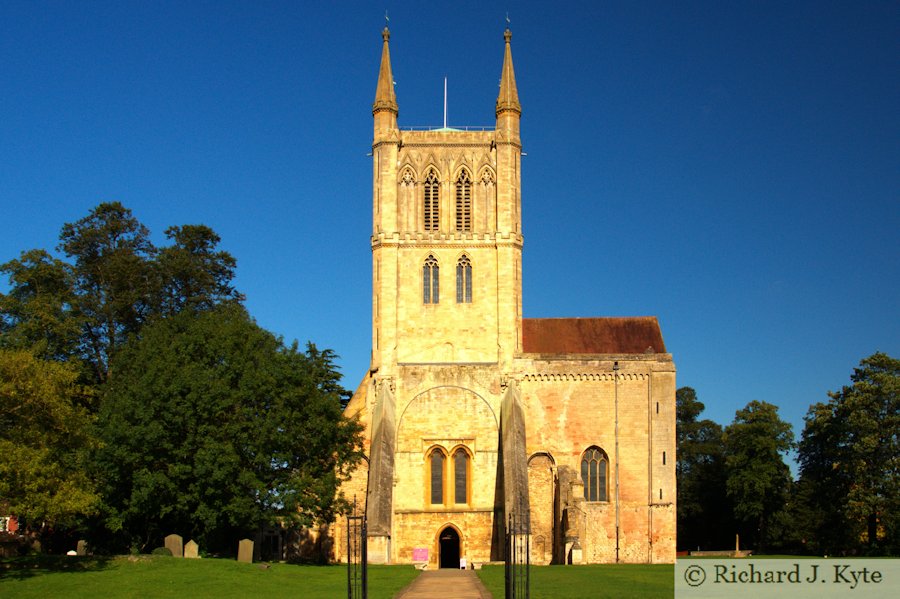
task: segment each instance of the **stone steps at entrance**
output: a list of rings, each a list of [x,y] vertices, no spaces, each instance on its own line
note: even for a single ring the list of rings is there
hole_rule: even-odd
[[[440,569],[435,571],[424,571],[408,586],[395,595],[395,599],[492,599],[492,596],[483,585],[473,570]]]

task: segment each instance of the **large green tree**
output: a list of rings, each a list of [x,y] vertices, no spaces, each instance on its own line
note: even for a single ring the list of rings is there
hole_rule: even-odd
[[[791,425],[779,418],[777,406],[766,402],[751,401],[746,407],[736,412],[735,419],[725,430],[723,436],[726,471],[726,489],[743,539],[758,550],[763,550],[771,540],[769,528],[774,516],[781,512],[787,500],[792,478],[784,457],[793,446],[793,436]]]
[[[221,238],[210,228],[204,225],[170,226],[165,233],[173,244],[160,249],[156,261],[160,282],[160,296],[157,309],[164,315],[171,315],[184,310],[207,310],[217,305],[231,301],[240,302],[245,298],[232,285],[237,261],[232,255],[217,248]]]
[[[83,330],[81,348],[84,358],[92,367],[98,383],[108,379],[110,361],[129,334],[136,333],[153,310],[153,299],[157,294],[158,284],[152,264],[156,251],[149,238],[149,231],[119,201],[99,204],[85,218],[64,225],[61,232],[59,249],[74,260],[74,287],[77,309],[83,319]]]
[[[692,387],[681,387],[676,392],[676,421],[677,459],[676,465],[678,546],[685,550],[698,548],[715,549],[726,548],[733,539],[734,530],[730,505],[725,488],[725,457],[722,441],[722,427],[712,420],[699,418],[705,407]]]
[[[851,385],[829,394],[829,401],[817,403],[810,407],[800,445],[801,482],[808,491],[806,496],[812,515],[809,534],[824,552],[844,553],[862,550],[874,553],[900,553],[900,423],[900,361],[882,353],[876,353],[862,360],[851,376]]]
[[[0,273],[8,276],[10,287],[9,294],[0,294],[0,346],[12,348],[27,348],[40,357],[57,360],[65,360],[77,355],[79,340],[81,333],[81,321],[74,307],[76,300],[73,287],[74,271],[70,265],[49,255],[46,251],[37,249],[23,252],[20,257],[0,265]]]
[[[236,534],[247,534],[262,524],[277,520],[307,524],[331,520],[337,505],[336,492],[348,469],[359,460],[360,426],[342,415],[333,353],[309,346],[305,354],[257,326],[240,306],[232,304],[201,312],[186,311],[150,323],[113,358],[114,375],[106,385],[99,419],[100,435],[105,444],[94,457],[103,486],[105,524],[125,543],[144,549],[173,531],[199,540],[211,549],[230,548]]]
[[[92,418],[86,406],[89,402],[90,391],[77,383],[78,372],[72,365],[38,358],[27,350],[0,349],[0,467],[0,497],[10,512],[24,518],[34,524],[70,525],[80,516],[95,511],[98,499],[94,487],[87,473],[85,458],[87,452],[97,444],[91,435]]]

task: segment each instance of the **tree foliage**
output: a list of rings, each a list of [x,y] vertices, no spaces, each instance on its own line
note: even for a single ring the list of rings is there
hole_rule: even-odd
[[[718,549],[727,545],[734,532],[730,506],[725,489],[725,457],[722,441],[722,426],[711,420],[698,418],[705,408],[692,387],[681,387],[676,392],[676,420],[677,460],[676,464],[678,544],[682,549],[693,549],[698,547]]]
[[[77,383],[78,373],[71,365],[37,358],[29,351],[0,348],[0,472],[0,495],[10,512],[36,523],[71,524],[77,516],[94,512],[98,498],[86,471],[85,452],[96,445],[90,433],[91,417],[88,408],[90,391]]]
[[[136,333],[152,311],[152,300],[156,286],[152,263],[156,250],[149,238],[149,231],[119,202],[98,204],[89,215],[73,223],[66,223],[61,230],[59,249],[74,260],[74,289],[78,311],[83,318],[83,333],[81,347],[84,356],[92,366],[98,381],[103,382],[108,378],[110,360],[129,334]]]
[[[216,249],[221,239],[212,229],[204,225],[170,226],[165,232],[168,239],[172,240],[172,245],[161,249],[157,258],[157,264],[160,283],[160,296],[157,310],[164,315],[171,315],[186,310],[208,310],[219,304],[231,301],[243,301],[243,296],[231,285],[237,261],[227,252]]]
[[[829,401],[817,403],[810,407],[799,448],[801,482],[807,490],[806,498],[811,514],[807,532],[821,551],[835,553],[864,551],[872,553],[900,553],[900,411],[900,361],[882,353],[876,353],[862,360],[851,376],[851,385],[829,394]]]
[[[0,346],[30,350],[37,355],[47,359],[64,360],[76,353],[81,331],[81,321],[75,308],[74,273],[70,265],[51,256],[44,250],[31,250],[22,253],[20,257],[0,265],[0,273],[8,276],[11,288],[9,294],[0,294]]]
[[[172,532],[193,537],[212,549],[234,539],[230,534],[245,533],[277,520],[308,524],[330,520],[338,504],[336,490],[349,469],[359,459],[360,427],[342,416],[333,352],[309,346],[304,354],[257,326],[240,306],[228,305],[200,313],[188,311],[150,323],[113,360],[115,374],[105,387],[99,422],[104,447],[97,452],[96,463],[102,481],[106,524],[132,546],[145,547]]]
[[[733,423],[726,428],[723,435],[726,471],[726,488],[742,537],[750,541],[758,550],[764,548],[770,540],[768,532],[773,517],[781,511],[787,500],[792,478],[783,456],[793,447],[793,435],[790,424],[780,420],[777,406],[762,401],[752,401],[744,408],[737,411]]]

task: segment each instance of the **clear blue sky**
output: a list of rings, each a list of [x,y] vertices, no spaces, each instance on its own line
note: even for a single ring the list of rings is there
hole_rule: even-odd
[[[258,323],[288,339],[310,340],[339,352],[347,386],[354,388],[367,367],[370,345],[371,115],[386,6],[390,15],[392,59],[402,126],[441,124],[444,75],[449,79],[449,125],[493,125],[506,12],[510,11],[514,61],[523,113],[524,311],[527,317],[657,315],[678,369],[678,384],[695,387],[710,417],[726,425],[753,398],[776,403],[799,435],[807,407],[847,382],[853,365],[878,349],[900,357],[900,2],[462,2],[446,3],[388,2],[83,2],[3,0],[0,11],[0,262],[32,247],[55,248],[61,224],[83,218],[99,201],[122,201],[151,229],[158,245],[168,225],[202,223],[211,226],[238,261],[237,283]]]

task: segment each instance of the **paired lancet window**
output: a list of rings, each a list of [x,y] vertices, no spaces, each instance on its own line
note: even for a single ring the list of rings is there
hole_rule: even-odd
[[[439,267],[437,259],[433,255],[429,255],[423,265],[423,303],[428,304],[435,304],[439,303]]]
[[[460,232],[470,232],[472,229],[472,183],[471,178],[467,170],[463,169],[458,176],[456,183],[456,230]]]
[[[584,486],[584,494],[585,500],[595,502],[604,502],[608,501],[608,487],[607,483],[608,463],[608,458],[603,450],[597,447],[590,447],[584,452],[581,463],[581,475]]]
[[[457,303],[472,303],[472,268],[471,263],[468,257],[464,255],[458,261],[456,275],[457,275],[456,296]]]
[[[428,456],[429,474],[429,487],[428,491],[429,501],[432,505],[441,505],[446,503],[445,496],[445,480],[452,480],[453,504],[469,504],[470,484],[470,457],[468,452],[460,446],[452,453],[452,459],[448,460],[448,456],[442,448],[436,446]],[[452,478],[448,478],[447,467],[452,466]]]
[[[440,226],[439,211],[439,180],[435,171],[432,168],[428,173],[423,184],[424,194],[424,204],[423,208],[424,226],[424,231],[438,231]]]

